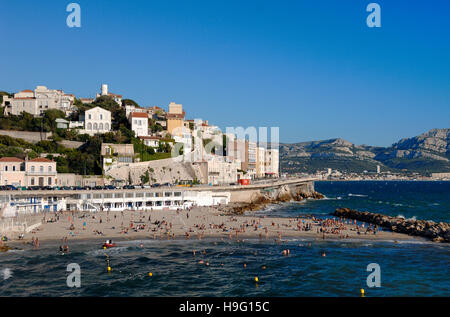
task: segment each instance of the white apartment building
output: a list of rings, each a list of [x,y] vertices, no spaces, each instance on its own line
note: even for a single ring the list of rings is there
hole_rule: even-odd
[[[256,177],[257,154],[257,146],[256,142],[249,141],[248,144],[248,163],[247,170],[248,176],[252,179]]]
[[[264,147],[257,147],[256,150],[256,178],[264,178],[265,176],[265,153],[266,151]]]
[[[128,118],[129,116],[132,112],[147,113],[149,118],[152,118],[152,114],[153,112],[148,108],[146,108],[138,107],[133,104],[125,104],[124,107],[125,107],[126,117]]]
[[[45,86],[37,86],[35,90],[24,90],[14,94],[14,97],[4,96],[2,105],[5,109],[3,114],[8,115],[18,115],[24,112],[30,113],[34,116],[41,116],[46,110],[55,109],[63,111],[68,116],[75,109],[73,105],[75,97],[73,94],[67,94],[60,90],[53,90],[49,89]]]
[[[167,140],[165,140],[158,136],[140,136],[139,139],[147,146],[155,148],[155,151],[158,152],[158,148],[161,142],[164,143],[168,143],[172,148],[174,144],[174,142]]]
[[[220,156],[210,155],[207,162],[208,164],[208,184],[212,185],[227,184],[233,183],[237,182],[237,174],[238,174],[237,170],[240,169],[240,162],[226,160],[224,156]]]
[[[149,127],[148,126],[148,115],[147,113],[137,112],[131,112],[129,116],[128,115],[129,123],[130,121],[132,131],[134,131],[137,137],[142,136],[147,136],[149,135],[148,131]]]
[[[155,136],[142,136],[140,137],[139,137],[146,146],[148,146],[156,148],[158,147],[161,139],[161,137]]]
[[[275,177],[279,177],[279,150],[277,149],[267,149],[265,153],[265,174],[266,176]]]
[[[86,133],[90,135],[101,134],[111,131],[111,112],[107,110],[100,107],[96,107],[85,111],[84,115],[80,115],[80,121],[84,121],[84,130],[79,133]]]

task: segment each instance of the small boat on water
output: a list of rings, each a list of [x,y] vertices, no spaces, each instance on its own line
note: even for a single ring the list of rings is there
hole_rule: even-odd
[[[106,240],[104,244],[101,246],[104,248],[111,248],[116,246],[116,244],[111,241],[113,240]]]

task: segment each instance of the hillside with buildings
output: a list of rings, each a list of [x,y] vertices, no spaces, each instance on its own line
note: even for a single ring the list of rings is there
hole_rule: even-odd
[[[314,173],[330,169],[348,173],[376,172],[378,168],[385,171],[389,170],[393,172],[414,172],[426,175],[432,173],[443,173],[450,172],[450,129],[434,129],[415,137],[403,139],[389,147],[376,147],[364,145],[357,145],[342,139],[333,139],[320,141],[304,142],[292,144],[280,144],[280,152],[281,168],[283,172],[300,173]]]
[[[278,149],[269,148],[246,137],[222,133],[218,127],[203,119],[188,119],[183,105],[171,101],[167,108],[157,106],[141,107],[133,99],[125,99],[121,94],[111,93],[105,83],[95,97],[79,97],[61,90],[50,89],[45,86],[38,86],[33,90],[26,89],[13,94],[0,92],[0,129],[0,184],[24,187],[83,186],[101,186],[108,185],[121,186],[132,184],[148,185],[162,183],[201,183],[213,185],[235,183],[247,180],[279,177]]]

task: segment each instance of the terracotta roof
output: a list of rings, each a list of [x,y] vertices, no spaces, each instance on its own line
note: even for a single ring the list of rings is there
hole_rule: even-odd
[[[122,98],[122,95],[120,95],[112,93],[108,93],[109,96],[114,96],[120,98]]]
[[[25,161],[21,159],[16,157],[2,157],[1,159],[0,157],[0,162],[23,162]]]
[[[28,89],[24,90],[20,92],[29,92],[33,93],[33,91]]]
[[[36,158],[28,161],[31,162],[55,162],[46,158]]]
[[[148,118],[148,114],[147,113],[139,112],[132,112],[131,115],[131,117],[146,118]]]
[[[26,100],[36,99],[37,98],[31,97],[16,97],[13,99]]]

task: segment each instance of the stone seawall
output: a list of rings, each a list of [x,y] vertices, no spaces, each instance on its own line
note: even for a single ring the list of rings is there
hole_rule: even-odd
[[[230,206],[226,209],[230,212],[236,214],[241,214],[247,211],[259,210],[265,207],[266,205],[292,201],[301,201],[308,198],[317,199],[321,199],[325,197],[314,190],[314,182],[307,182],[302,184],[290,184],[282,185],[271,188],[246,190],[242,189],[234,193],[231,192],[232,197]],[[238,194],[240,199],[235,199]]]
[[[363,212],[346,208],[337,208],[333,214],[334,216],[352,219],[378,225],[389,229],[394,232],[417,236],[425,237],[437,242],[450,242],[450,224],[441,222],[437,223],[432,221],[405,219],[400,217],[393,217],[380,214],[377,213]]]

